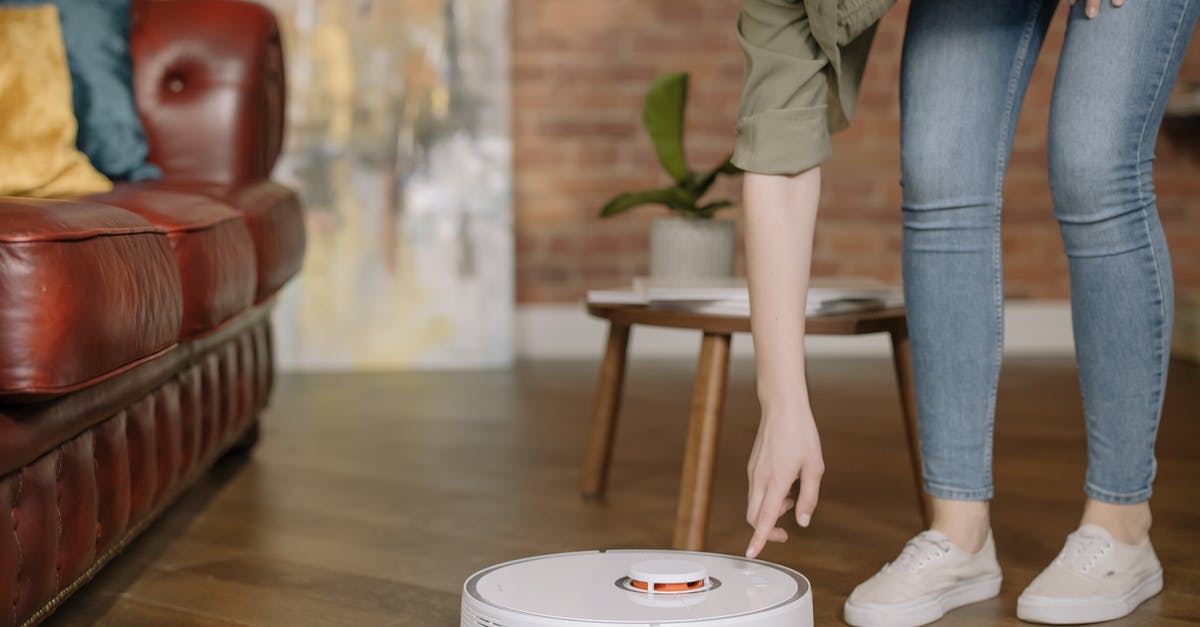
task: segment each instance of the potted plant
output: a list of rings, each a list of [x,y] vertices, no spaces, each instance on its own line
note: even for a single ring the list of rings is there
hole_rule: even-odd
[[[736,247],[736,225],[734,221],[713,219],[719,210],[732,206],[729,200],[704,201],[705,195],[720,175],[741,172],[727,160],[710,170],[698,173],[689,169],[685,159],[683,136],[689,77],[687,73],[674,73],[661,76],[654,80],[646,94],[643,115],[644,126],[652,141],[659,161],[674,183],[664,188],[618,194],[601,209],[600,218],[611,217],[642,205],[662,205],[673,211],[676,215],[656,218],[651,225],[651,277],[659,279],[723,278],[733,276]]]

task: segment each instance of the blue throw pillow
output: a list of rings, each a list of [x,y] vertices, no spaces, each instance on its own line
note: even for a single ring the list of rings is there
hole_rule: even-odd
[[[131,0],[0,0],[0,5],[32,5],[55,4],[60,15],[72,82],[75,115],[78,121],[77,147],[89,157],[94,167],[112,179],[138,181],[160,178],[162,171],[147,162],[148,144],[136,107],[133,92],[133,71],[129,45],[131,17]]]

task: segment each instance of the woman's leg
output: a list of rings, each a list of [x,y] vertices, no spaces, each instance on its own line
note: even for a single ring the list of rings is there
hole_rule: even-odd
[[[991,450],[993,409],[1002,348],[1003,300],[1000,259],[1000,200],[1003,176],[1021,100],[1056,0],[914,0],[910,9],[901,74],[904,277],[927,491],[934,497],[933,528],[912,538],[898,556],[852,592],[844,606],[844,618],[851,626],[922,625],[942,617],[949,609],[997,596],[1002,579],[988,520],[987,502],[992,496]]]
[[[986,501],[992,497],[992,432],[994,404],[1003,343],[1003,298],[1000,233],[1001,188],[1019,109],[1032,69],[1057,0],[915,0],[911,6],[904,47],[901,86],[904,250],[903,271],[913,355],[926,488],[934,499],[934,527],[971,552],[984,543],[988,528]]]
[[[1081,527],[1070,535],[1058,557],[1025,590],[1018,600],[1017,617],[1034,622],[1073,624],[1118,619],[1163,589],[1162,569],[1147,535],[1150,523],[1148,501],[1155,472],[1154,449],[1167,373],[1173,304],[1172,277],[1166,241],[1157,215],[1151,170],[1154,147],[1165,104],[1200,11],[1200,0],[1147,0],[1126,3],[1122,9],[1103,11],[1096,20],[1084,20],[1079,7],[1072,11],[1057,74],[1051,113],[1049,156],[1055,210],[1069,263],[1077,359],[1086,415],[1089,461],[1085,490],[1089,498]]]
[[[1127,3],[1122,9],[1105,11],[1095,20],[1086,20],[1078,7],[1071,14],[1055,84],[1049,140],[1050,171],[1055,210],[1069,262],[1076,350],[1087,423],[1089,461],[1085,490],[1090,500],[1084,522],[1103,525],[1119,539],[1132,544],[1144,538],[1150,524],[1148,502],[1155,472],[1154,445],[1162,407],[1169,358],[1173,305],[1172,274],[1166,240],[1157,214],[1151,169],[1155,143],[1166,103],[1200,12],[1200,0],[1156,0]]]

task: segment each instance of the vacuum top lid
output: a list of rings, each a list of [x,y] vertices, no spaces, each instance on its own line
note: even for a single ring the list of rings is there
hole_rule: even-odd
[[[676,551],[609,550],[548,555],[501,564],[475,574],[466,583],[465,592],[481,602],[511,611],[555,619],[604,622],[677,623],[727,618],[768,610],[796,601],[808,593],[808,582],[798,573],[785,567],[738,557],[704,553]]]

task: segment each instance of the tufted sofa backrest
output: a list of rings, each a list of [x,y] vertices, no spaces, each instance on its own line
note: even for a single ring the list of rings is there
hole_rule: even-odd
[[[286,88],[280,34],[275,17],[269,9],[257,3],[239,0],[135,0],[131,44],[135,69],[134,84],[136,100],[148,136],[151,162],[162,168],[168,180],[189,183],[232,185],[268,178],[282,147]]]

